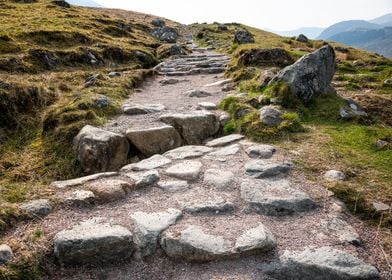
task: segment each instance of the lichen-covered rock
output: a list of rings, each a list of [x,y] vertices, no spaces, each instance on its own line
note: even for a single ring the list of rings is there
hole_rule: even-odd
[[[253,34],[252,34],[248,31],[244,30],[240,30],[236,32],[234,36],[234,42],[240,44],[253,43],[255,42]]]
[[[162,41],[164,41],[168,43],[176,43],[178,36],[178,35],[177,31],[173,28],[165,26],[161,26],[163,27],[158,27],[153,29],[151,33],[151,35],[157,38]]]
[[[30,216],[35,217],[41,217],[41,218],[46,216],[52,212],[52,206],[49,200],[45,199],[37,199],[39,200],[35,200],[28,202],[24,203],[19,207],[23,210],[27,212]]]
[[[86,125],[74,139],[74,148],[77,152],[78,158],[82,168],[85,173],[96,173],[108,171],[114,171],[116,170],[126,163],[129,150],[129,143],[126,137],[122,135],[110,132],[88,125]]]
[[[280,279],[295,280],[299,279],[304,280],[327,280],[331,279],[342,280],[372,280],[381,279],[380,275],[376,268],[368,264],[346,252],[327,247],[323,247],[318,249],[307,249],[301,252],[293,252],[287,251],[279,258],[281,262],[278,262],[263,266],[263,272],[275,279]]]
[[[122,260],[128,258],[132,255],[134,248],[133,237],[131,232],[122,226],[106,224],[99,224],[92,222],[87,222],[80,225],[76,226],[69,230],[64,230],[56,234],[54,238],[54,252],[57,258],[61,263],[70,264],[84,264],[101,263]]]
[[[134,241],[137,247],[138,252],[142,258],[143,257],[151,255],[155,252],[158,239],[160,233],[171,225],[173,225],[182,215],[182,211],[175,209],[169,209],[164,212],[147,213],[141,212],[137,212],[131,215],[135,227],[134,230]]]
[[[277,126],[283,121],[282,116],[283,114],[278,107],[271,105],[269,106],[265,106],[260,109],[260,121],[265,124],[269,126]]]
[[[304,56],[292,65],[289,66],[280,71],[269,83],[269,85],[280,82],[284,82],[289,86],[291,93],[298,97],[305,102],[309,101],[315,95],[325,93],[330,93],[334,91],[331,85],[331,82],[335,72],[335,53],[332,47],[327,45],[311,53]]]

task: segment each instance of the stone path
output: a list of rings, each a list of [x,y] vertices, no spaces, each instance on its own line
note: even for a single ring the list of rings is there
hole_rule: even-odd
[[[86,145],[111,152],[112,138],[107,136],[105,130],[127,139],[131,144],[128,157],[136,157],[135,162],[106,172],[72,180],[52,183],[62,203],[53,210],[47,201],[32,202],[25,208],[41,218],[26,226],[31,228],[39,226],[49,238],[58,267],[49,271],[53,279],[380,279],[380,274],[375,267],[365,263],[378,264],[368,255],[374,255],[369,246],[357,247],[370,239],[358,222],[346,213],[340,203],[333,198],[328,191],[305,180],[284,152],[273,146],[253,143],[238,134],[220,137],[226,115],[205,102],[216,104],[224,97],[223,86],[229,82],[222,77],[228,58],[208,50],[196,49],[194,54],[170,60],[156,67],[159,75],[150,79],[123,105],[123,113],[103,128],[103,134],[95,133],[79,146],[88,152]],[[17,228],[8,235],[16,234],[23,229]],[[103,162],[102,157],[91,162]],[[4,248],[4,257],[9,248]]]

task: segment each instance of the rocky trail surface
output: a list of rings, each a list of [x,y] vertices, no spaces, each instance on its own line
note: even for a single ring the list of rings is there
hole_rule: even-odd
[[[52,183],[62,203],[54,209],[46,200],[34,201],[24,207],[38,217],[35,221],[16,228],[8,233],[9,237],[21,235],[30,229],[40,227],[48,238],[54,262],[49,265],[50,279],[378,279],[392,277],[381,265],[382,253],[375,242],[376,232],[371,232],[360,222],[348,214],[340,202],[335,199],[329,191],[306,180],[291,161],[288,152],[269,145],[253,143],[238,134],[222,136],[222,127],[228,119],[228,115],[218,109],[219,102],[225,95],[228,81],[222,76],[229,58],[206,49],[195,48],[193,54],[174,58],[157,66],[158,75],[151,78],[123,104],[123,113],[102,128],[85,127],[75,140],[83,167],[90,176]],[[123,166],[130,156],[133,163]],[[103,152],[97,159],[96,150]]]

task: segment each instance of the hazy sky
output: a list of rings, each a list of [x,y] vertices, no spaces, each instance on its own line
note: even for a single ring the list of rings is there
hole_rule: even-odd
[[[307,26],[314,26],[325,27],[342,20],[355,19],[371,19],[392,12],[392,0],[234,0],[161,0],[133,0],[129,1],[121,0],[94,0],[106,7],[127,9],[161,16],[187,24],[197,22],[240,22],[251,26],[276,30],[289,30]]]

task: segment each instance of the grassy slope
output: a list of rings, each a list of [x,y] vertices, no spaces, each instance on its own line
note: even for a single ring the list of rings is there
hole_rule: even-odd
[[[87,124],[101,124],[109,117],[118,112],[121,101],[132,93],[132,89],[147,75],[158,61],[156,51],[162,44],[150,35],[152,16],[120,10],[98,9],[75,7],[66,9],[53,5],[51,1],[41,0],[36,3],[29,4],[17,3],[13,1],[0,1],[0,109],[2,113],[0,117],[0,231],[15,221],[18,217],[17,203],[37,197],[48,196],[52,193],[44,185],[52,180],[69,178],[78,175],[79,171],[72,148],[72,139],[81,127]],[[84,87],[85,78],[95,74],[101,74],[94,86]],[[56,63],[50,66],[40,56],[36,56],[37,51],[50,57],[55,55]],[[110,71],[122,71],[122,77],[110,78],[106,75]],[[110,103],[104,107],[97,106],[97,100],[107,97]],[[98,62],[93,64],[88,53],[93,54]],[[166,21],[169,26],[180,27],[175,22]]]
[[[254,48],[284,48],[295,59],[322,46],[323,41],[298,42],[293,38],[284,37],[246,26],[235,24],[226,24],[228,31],[218,30],[218,24],[196,24],[192,27],[201,45],[217,47],[221,52],[228,53],[232,58],[227,75],[237,81],[239,92],[248,92],[248,98],[228,98],[221,104],[224,109],[235,111],[242,107],[253,109],[252,113],[242,118],[230,122],[226,128],[227,132],[238,131],[246,133],[251,137],[260,141],[266,140],[295,151],[297,164],[311,180],[317,181],[335,192],[335,195],[342,199],[351,211],[375,225],[380,221],[380,214],[375,212],[371,203],[378,200],[387,204],[392,204],[392,130],[391,125],[392,113],[392,88],[383,85],[384,80],[392,76],[392,61],[375,54],[331,42],[334,47],[348,47],[348,52],[337,51],[338,69],[334,80],[339,94],[354,99],[372,114],[371,125],[361,120],[345,121],[339,119],[339,110],[344,103],[339,96],[323,96],[314,100],[307,106],[295,107],[290,115],[297,114],[305,132],[293,133],[301,130],[281,128],[277,131],[268,130],[259,123],[257,110],[252,107],[252,101],[261,95],[268,95],[272,88],[261,88],[257,78],[265,67],[245,67],[238,63],[240,55],[246,50]],[[330,169],[343,170],[350,177],[343,183],[327,183],[321,179],[323,172]],[[234,33],[238,29],[248,29],[255,37],[255,43],[240,45],[233,43]],[[385,214],[382,223],[387,237],[383,239],[387,251],[392,249],[390,234],[392,223],[391,214]],[[377,149],[375,144],[380,138],[389,141],[389,145],[383,149]],[[284,88],[277,89],[284,92]],[[296,122],[294,128],[298,127]]]

